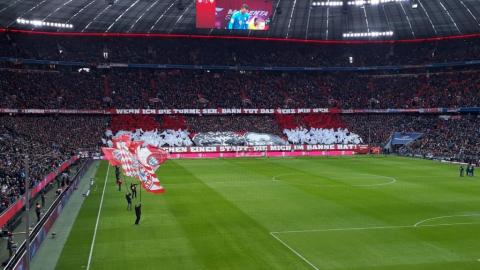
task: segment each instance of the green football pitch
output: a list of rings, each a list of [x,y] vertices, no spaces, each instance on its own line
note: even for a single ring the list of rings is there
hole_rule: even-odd
[[[125,189],[119,192],[115,184],[113,168],[102,162],[96,176],[96,187],[84,203],[55,269],[91,269],[95,270],[150,269],[192,270],[197,269],[236,269],[240,270],[271,269],[345,270],[350,269],[379,270],[412,269],[480,269],[480,182],[477,177],[459,178],[457,166],[430,161],[395,157],[357,157],[321,158],[181,160],[169,160],[156,172],[167,191],[161,195],[148,194],[142,190],[142,220],[139,226],[134,225],[134,212],[126,210]]]

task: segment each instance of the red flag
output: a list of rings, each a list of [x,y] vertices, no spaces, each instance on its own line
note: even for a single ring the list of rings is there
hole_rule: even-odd
[[[168,154],[161,149],[150,146],[142,147],[143,143],[142,141],[131,141],[130,137],[127,133],[123,135],[112,139],[115,148],[101,148],[104,153],[104,158],[108,160],[112,166],[121,165],[122,168],[125,175],[134,177],[141,181],[142,187],[147,191],[153,193],[161,193],[165,191],[155,174],[155,170],[163,163],[167,160]]]
[[[116,149],[112,148],[102,148],[102,150],[104,154],[104,159],[109,161],[109,164],[112,166],[117,166],[121,165],[120,159],[119,161],[114,155],[114,151],[116,151]]]
[[[121,148],[120,143],[130,144],[131,140],[130,135],[126,134],[124,134],[120,136],[115,138],[112,138],[113,146],[115,148]]]
[[[128,147],[130,152],[133,153],[135,153],[137,150],[137,148],[143,145],[143,141],[131,141]]]

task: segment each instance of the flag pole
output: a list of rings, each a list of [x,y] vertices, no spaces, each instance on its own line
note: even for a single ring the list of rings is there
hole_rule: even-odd
[[[30,269],[30,238],[29,240],[30,234],[30,222],[29,218],[30,212],[30,200],[29,196],[30,191],[29,186],[29,158],[27,154],[24,158],[24,179],[25,195],[24,193],[25,201],[25,210],[26,214],[25,216],[26,234],[25,242],[26,250],[25,265],[25,269]]]

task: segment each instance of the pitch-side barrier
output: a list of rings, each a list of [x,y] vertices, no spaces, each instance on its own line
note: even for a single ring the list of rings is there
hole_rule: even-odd
[[[80,180],[86,172],[92,161],[86,161],[80,168],[73,178],[71,184],[65,188],[65,189],[56,199],[40,220],[35,226],[30,234],[30,260],[27,260],[26,251],[26,246],[25,241],[21,244],[15,255],[11,258],[4,270],[20,270],[29,269],[27,265],[35,255],[40,247],[41,243],[47,238],[51,228],[58,217],[59,217],[77,186]]]

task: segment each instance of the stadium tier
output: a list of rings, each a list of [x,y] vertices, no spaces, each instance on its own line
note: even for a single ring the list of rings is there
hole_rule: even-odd
[[[119,63],[196,65],[294,67],[388,66],[395,65],[414,65],[477,60],[480,48],[480,40],[476,38],[463,39],[433,40],[429,42],[388,42],[381,44],[356,42],[350,43],[341,41],[337,42],[316,44],[260,40],[213,39],[203,38],[193,39],[189,38],[161,37],[120,37],[116,35],[101,37],[87,35],[83,36],[73,35],[39,35],[34,32],[26,34],[12,32],[3,33],[0,38],[0,56],[29,59],[54,60],[63,60],[90,63],[101,63],[108,62]],[[352,63],[348,57],[352,57]]]
[[[132,20],[130,29],[147,26],[141,19],[163,1],[69,1],[40,20],[28,17],[29,9],[11,22],[22,27],[1,26],[8,19],[0,18],[0,225],[2,232],[0,259],[6,269],[116,269],[243,269],[384,270],[477,269],[479,241],[475,241],[480,222],[475,168],[480,165],[480,41],[478,33],[462,33],[467,21],[456,23],[449,4],[441,5],[460,35],[449,36],[427,15],[432,7],[419,1],[293,1],[310,8],[324,10],[326,14],[312,18],[312,24],[326,16],[326,29],[341,16],[347,26],[352,24],[346,14],[362,5],[368,32],[330,33],[345,40],[294,39],[273,34],[277,26],[270,13],[280,16],[284,1],[197,0],[184,7],[182,1],[171,1],[151,29],[165,16],[176,19],[172,28],[194,7],[206,13],[195,19],[199,29],[211,27],[209,34],[161,33],[110,33],[117,21]],[[377,22],[366,19],[372,5],[396,6],[410,26],[401,36],[414,38],[400,41],[390,29],[374,29]],[[79,27],[70,22],[51,23],[55,12],[70,4],[83,6],[70,15],[74,24],[78,17],[97,14],[80,32],[62,32]],[[418,40],[413,32],[422,29],[409,17],[431,22],[430,36]],[[128,5],[101,34],[88,31],[90,24],[98,30],[122,5]],[[464,7],[474,23],[480,6],[470,1],[460,1]],[[13,8],[23,9],[23,4],[0,2],[0,13]],[[145,12],[126,19],[123,14],[142,5]],[[288,29],[297,14],[293,3],[288,24]],[[56,27],[58,31],[34,31],[41,27]],[[220,8],[216,5],[238,6],[239,10]],[[246,33],[233,36],[224,34],[242,30]],[[353,29],[364,22],[356,18]],[[100,14],[93,10],[101,2]],[[30,8],[35,11],[44,1]]]
[[[336,107],[345,109],[430,108],[444,107],[448,108],[475,107],[480,103],[479,86],[479,71],[452,71],[428,74],[385,74],[379,75],[343,73],[339,74],[250,72],[244,73],[225,71],[181,71],[164,70],[152,71],[95,69],[88,72],[79,72],[75,69],[56,68],[52,70],[45,66],[40,69],[19,69],[17,65],[0,71],[1,85],[3,94],[0,98],[0,108],[60,109],[145,108],[161,109],[224,108],[329,108]]]

